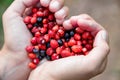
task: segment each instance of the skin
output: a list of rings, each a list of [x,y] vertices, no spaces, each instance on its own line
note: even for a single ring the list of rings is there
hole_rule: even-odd
[[[103,72],[105,68],[107,61],[107,56],[109,52],[108,37],[107,33],[104,28],[93,20],[92,18],[85,14],[80,15],[71,17],[69,20],[64,21],[64,18],[67,16],[68,12],[68,8],[64,6],[64,0],[19,0],[15,0],[3,15],[3,25],[4,29],[5,41],[4,45],[1,51],[0,52],[0,63],[3,65],[0,65],[0,79],[5,80],[15,80],[48,80],[46,79],[53,80],[87,80]],[[31,35],[23,21],[23,20],[22,16],[27,14],[26,10],[28,12],[30,8],[38,3],[39,1],[41,5],[45,7],[49,7],[49,10],[56,13],[55,14],[56,20],[58,24],[63,24],[64,28],[68,30],[73,28],[73,26],[77,26],[82,28],[83,29],[87,30],[88,28],[92,33],[94,37],[95,35],[94,47],[87,56],[78,56],[70,57],[50,62],[46,61],[38,66],[35,70],[31,71],[28,67],[29,60],[27,56],[27,54],[25,50],[25,47],[30,44]],[[53,4],[58,4],[56,5]]]

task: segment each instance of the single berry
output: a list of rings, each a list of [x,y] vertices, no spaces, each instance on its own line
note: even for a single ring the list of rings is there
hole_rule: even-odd
[[[41,23],[43,19],[41,18],[43,17],[38,17],[37,20],[38,23]]]
[[[54,52],[55,51],[51,48],[48,48],[46,52],[47,55],[51,56]]]
[[[29,53],[28,56],[31,60],[32,59],[36,58],[36,54],[32,53]]]
[[[75,34],[74,37],[74,38],[76,41],[80,41],[81,37],[79,34]]]
[[[51,59],[51,57],[47,55],[46,58],[46,59],[50,61]]]
[[[71,47],[72,51],[76,53],[80,53],[82,50],[82,46],[76,45],[75,45]]]
[[[71,31],[70,32],[70,36],[73,37],[74,35],[75,34],[73,30]]]
[[[71,52],[67,50],[63,50],[61,53],[61,55],[64,59],[64,57],[68,57],[71,56]]]
[[[35,59],[34,58],[32,62],[37,65],[38,63],[39,65],[39,60],[40,59],[36,58]]]
[[[35,48],[33,49],[33,53],[38,54],[39,52],[39,50]]]
[[[59,38],[58,43],[61,47],[63,45],[63,41],[60,39]]]
[[[59,59],[59,55],[55,53],[51,56],[52,61],[53,60],[55,60]]]
[[[26,49],[27,52],[30,53],[33,51],[33,46],[27,46]]]
[[[46,55],[46,51],[44,50],[40,50],[40,55],[43,57],[47,56]]]
[[[30,62],[28,66],[32,69],[34,69],[38,66],[32,62]]]
[[[50,44],[51,48],[56,49],[59,45],[57,41],[53,39],[53,40],[50,41]]]
[[[74,38],[71,38],[68,43],[68,46],[72,46],[77,44]]]

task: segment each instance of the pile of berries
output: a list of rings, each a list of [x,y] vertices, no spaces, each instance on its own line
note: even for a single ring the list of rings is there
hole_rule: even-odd
[[[24,21],[27,26],[27,27],[30,31],[32,33],[33,37],[31,40],[31,45],[30,45],[26,47],[26,51],[28,52],[28,56],[31,60],[30,64],[29,62],[29,67],[32,69],[36,68],[36,67],[43,58],[46,58],[47,60],[51,60],[51,61],[71,56],[86,55],[87,55],[89,51],[93,48],[93,42],[94,38],[91,34],[90,32],[83,30],[78,27],[69,31],[65,30],[63,26],[57,24],[54,15],[54,13],[50,12],[48,8],[41,7],[39,8],[36,7],[32,8],[32,13],[24,18]]]

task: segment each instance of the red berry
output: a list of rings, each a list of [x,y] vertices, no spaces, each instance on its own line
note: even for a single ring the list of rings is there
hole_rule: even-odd
[[[32,27],[34,28],[30,31],[33,33],[39,32],[40,31],[36,28],[38,27]]]
[[[56,53],[59,54],[61,53],[62,49],[63,48],[59,47],[56,49]]]
[[[52,60],[56,60],[59,59],[59,55],[55,53],[53,53],[51,57]]]
[[[35,59],[34,58],[32,62],[37,65],[38,63],[39,65],[39,60],[40,59],[36,58]]]
[[[50,41],[50,37],[47,33],[45,36],[44,34],[44,38],[46,42],[49,42]]]
[[[36,17],[32,17],[31,20],[32,25],[33,24],[37,22],[37,18]]]
[[[34,36],[31,40],[31,42],[33,45],[37,44],[37,38],[35,37]]]
[[[90,35],[90,33],[88,32],[84,32],[82,35],[83,40],[84,39],[87,39]]]
[[[32,11],[34,13],[35,13],[39,10],[37,8],[33,8]]]
[[[54,50],[52,48],[48,48],[46,52],[47,55],[51,56],[53,54]]]
[[[37,13],[38,18],[39,17],[43,17],[44,16],[43,12],[39,11]]]
[[[47,28],[41,28],[41,33],[44,34],[47,32]]]
[[[27,27],[29,29],[33,28],[32,24],[28,24]]]
[[[50,43],[51,48],[56,49],[59,45],[57,41],[55,40],[51,40]]]
[[[44,16],[48,16],[49,14],[49,10],[47,9],[43,11]]]
[[[47,24],[49,22],[48,19],[44,18],[46,19],[43,19],[42,23],[45,24]]]
[[[37,56],[33,53],[29,53],[28,56],[30,59],[35,59],[36,57]]]
[[[79,41],[81,38],[81,36],[79,34],[75,34],[74,37],[75,40]]]
[[[39,33],[41,32],[36,32],[35,35],[35,37],[39,38],[41,34]]]
[[[50,38],[54,38],[55,37],[55,33],[51,30],[50,31],[49,29],[48,34],[50,37]]]
[[[26,49],[27,52],[30,53],[33,51],[33,46],[27,46]]]
[[[55,24],[53,23],[55,22],[49,22],[48,24],[48,28],[51,29],[53,28]]]
[[[31,17],[30,16],[26,16],[24,19],[24,21],[26,24],[30,23],[31,19]]]
[[[61,56],[64,58],[64,57],[68,57],[72,55],[70,51],[66,50],[64,50],[61,52]]]
[[[63,31],[65,30],[59,29],[57,34],[61,37],[63,37],[65,32]]]
[[[76,45],[76,40],[75,42],[74,38],[71,38],[68,43],[68,46],[71,46]]]
[[[57,32],[59,28],[59,27],[60,26],[56,25],[51,29],[55,32]]]
[[[87,48],[82,48],[82,52],[85,53],[87,52]]]
[[[86,44],[85,47],[89,50],[93,49],[92,48],[92,45],[88,44]]]
[[[77,27],[75,30],[76,33],[81,34],[84,32],[81,28]]]
[[[76,45],[75,45],[71,47],[72,51],[76,53],[80,53],[82,50],[82,46]]]
[[[50,21],[54,20],[54,14],[50,14],[48,17],[48,18]]]
[[[32,69],[34,69],[38,66],[32,62],[30,62],[28,66]]]
[[[82,43],[81,41],[77,41],[77,45],[80,45],[81,47]]]

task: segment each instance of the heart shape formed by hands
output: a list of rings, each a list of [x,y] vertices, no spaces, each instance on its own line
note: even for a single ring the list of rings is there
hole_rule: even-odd
[[[50,12],[48,8],[42,7],[35,7],[33,8],[32,9],[32,13],[24,18],[24,21],[27,27],[30,31],[33,36],[33,38],[31,40],[31,45],[28,45],[26,48],[27,53],[28,51],[28,56],[31,60],[30,64],[29,62],[29,67],[33,69],[36,68],[36,67],[42,59],[46,57],[47,60],[56,60],[62,58],[68,57],[70,56],[87,55],[92,48],[93,48],[93,44],[94,38],[91,34],[92,33],[86,30],[83,30],[77,26],[75,26],[75,28],[71,30],[65,30],[65,28],[61,25],[57,24],[56,20],[55,19],[54,13]]]

